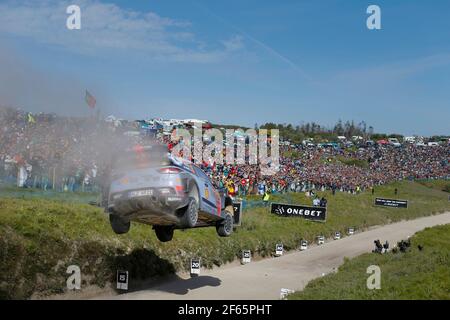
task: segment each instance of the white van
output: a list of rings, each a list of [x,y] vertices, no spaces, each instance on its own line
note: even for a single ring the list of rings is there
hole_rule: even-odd
[[[389,144],[395,147],[401,147],[401,143],[399,142],[397,138],[389,138],[388,140]]]

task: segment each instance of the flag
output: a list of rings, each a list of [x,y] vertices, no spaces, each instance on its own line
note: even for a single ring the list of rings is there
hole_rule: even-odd
[[[96,105],[96,100],[94,96],[92,95],[86,90],[85,100],[88,105],[91,109],[94,109]]]
[[[34,118],[31,113],[28,113],[28,123],[35,123],[36,122]]]

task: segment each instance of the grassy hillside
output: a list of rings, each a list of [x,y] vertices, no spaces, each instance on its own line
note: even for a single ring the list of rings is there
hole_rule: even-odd
[[[241,249],[250,249],[255,255],[266,256],[272,255],[276,243],[282,242],[287,250],[297,249],[302,238],[312,241],[319,234],[330,236],[336,230],[343,232],[351,226],[361,230],[368,227],[450,210],[447,193],[412,182],[403,182],[377,188],[375,196],[394,197],[394,189],[399,188],[398,198],[411,200],[408,209],[379,208],[373,206],[374,197],[369,193],[354,195],[339,192],[334,196],[325,192],[329,205],[329,215],[326,223],[316,223],[297,218],[283,218],[269,214],[268,208],[252,208],[244,212],[243,225],[229,238],[219,238],[214,228],[207,228],[175,232],[174,240],[168,243],[160,243],[149,226],[134,223],[129,234],[118,236],[111,231],[107,217],[100,209],[78,202],[46,200],[35,198],[0,198],[0,269],[7,271],[0,273],[0,299],[27,298],[34,293],[46,294],[61,293],[65,290],[66,270],[69,265],[75,264],[81,267],[83,285],[94,284],[103,286],[114,280],[116,269],[123,268],[130,271],[131,282],[181,270],[187,270],[190,258],[196,256],[201,257],[204,266],[210,267],[232,261],[241,255]],[[312,202],[302,194],[275,196],[270,200],[307,204]]]
[[[340,156],[341,157],[337,157],[337,160],[346,165],[351,166],[355,166],[363,168],[367,168],[369,167],[369,163],[365,160],[347,158]]]
[[[418,300],[443,299],[450,300],[450,224],[427,229],[416,234],[411,240],[411,249],[405,253],[389,253],[383,255],[368,253],[347,261],[340,267],[338,272],[312,281],[308,284],[304,290],[287,297],[292,300],[303,299],[396,299],[400,300],[405,299]],[[366,272],[367,266],[376,265],[380,267],[381,273],[381,290],[367,290],[366,281],[369,276]],[[423,250],[418,250],[418,245],[422,246]]]
[[[44,199],[61,201],[68,202],[86,203],[98,201],[100,195],[96,193],[70,192],[60,192],[52,190],[47,190],[45,191],[41,189],[28,188],[26,189],[13,186],[0,184],[0,199],[8,198],[21,199]]]
[[[427,181],[419,181],[421,184],[426,186],[430,188],[432,188],[450,193],[450,180],[441,180],[431,181],[425,180]]]

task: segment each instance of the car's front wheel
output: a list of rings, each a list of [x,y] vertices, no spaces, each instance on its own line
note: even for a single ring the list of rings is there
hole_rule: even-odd
[[[219,236],[224,237],[230,237],[233,232],[233,227],[234,221],[233,214],[227,210],[226,209],[226,214],[224,220],[219,223],[216,227],[217,232]]]
[[[159,241],[164,242],[172,241],[174,233],[174,228],[171,226],[154,226],[155,233]]]
[[[112,214],[110,214],[109,217],[111,226],[113,230],[116,234],[124,234],[128,232],[130,228],[130,221],[126,221],[119,217],[119,216]]]

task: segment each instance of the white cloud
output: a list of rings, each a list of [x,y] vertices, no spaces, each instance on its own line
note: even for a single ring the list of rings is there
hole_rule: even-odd
[[[196,35],[190,31],[190,22],[162,17],[153,12],[139,12],[121,8],[114,4],[108,4],[93,0],[52,1],[48,0],[40,2],[26,0],[19,3],[15,0],[0,4],[0,33],[16,36],[30,38],[39,43],[58,46],[77,53],[98,55],[109,54],[117,52],[131,55],[135,53],[143,54],[148,58],[160,60],[195,62],[213,62],[221,60],[232,52],[243,48],[242,36],[234,36],[229,40],[218,42],[214,45],[205,46],[204,42],[197,39]],[[81,30],[67,30],[66,25],[66,7],[72,4],[79,5],[81,9]]]
[[[236,35],[229,39],[230,40],[222,41],[222,42],[226,49],[226,50],[231,51],[236,51],[242,49],[244,45],[243,44],[243,37],[240,35]]]

